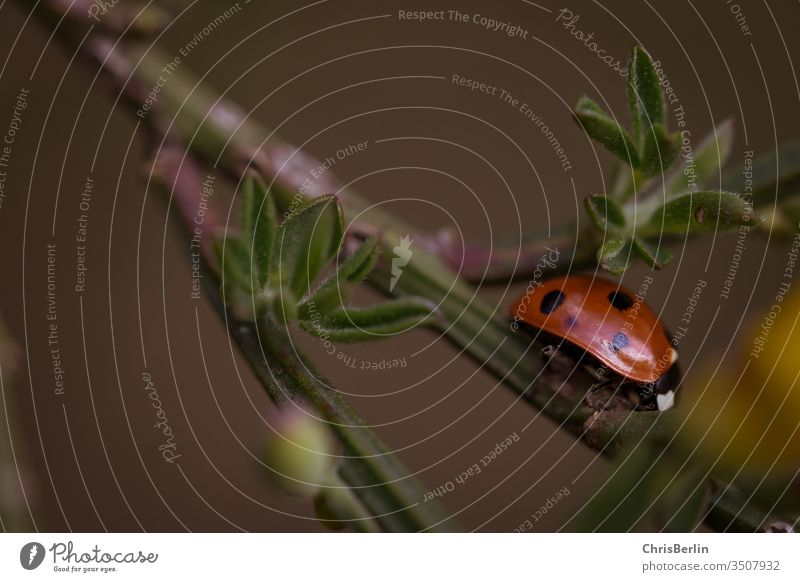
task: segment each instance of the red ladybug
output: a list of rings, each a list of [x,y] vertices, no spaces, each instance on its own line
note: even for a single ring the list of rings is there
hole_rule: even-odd
[[[613,383],[640,408],[652,410],[667,410],[673,406],[680,373],[676,361],[678,356],[659,318],[642,300],[623,287],[607,281],[583,276],[551,278],[538,286],[530,286],[527,292],[512,306],[511,314],[515,322],[521,322],[538,330],[539,339],[549,344],[542,353],[550,357],[557,352],[584,366],[596,377]]]

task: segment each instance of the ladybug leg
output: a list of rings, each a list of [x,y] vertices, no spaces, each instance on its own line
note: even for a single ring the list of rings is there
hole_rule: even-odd
[[[596,380],[589,389],[585,398],[588,405],[598,410],[629,410],[633,408],[625,397],[624,387],[625,381],[619,376],[609,369],[600,361],[584,354],[582,361],[582,368],[587,374]]]
[[[557,352],[557,347],[551,344],[548,344],[541,349],[540,353],[544,362],[547,362],[555,356]]]
[[[625,387],[625,394],[629,401],[637,408],[641,410],[655,410],[656,407],[651,397],[652,389],[643,384],[631,383]]]
[[[606,383],[610,382],[608,370],[605,366],[600,364],[595,363],[591,365],[586,365],[584,368],[590,375],[601,383]]]
[[[597,382],[592,385],[586,395],[586,403],[591,407],[597,410],[632,410],[634,407],[626,397],[624,390],[624,384],[619,377],[608,377],[603,380]]]
[[[558,372],[567,372],[573,368],[575,364],[574,359],[559,349],[557,345],[553,344],[548,344],[541,349],[540,354],[542,359],[543,365],[549,367],[551,371]]]

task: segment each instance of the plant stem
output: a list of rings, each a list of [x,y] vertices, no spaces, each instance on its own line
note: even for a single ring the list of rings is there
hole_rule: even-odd
[[[584,244],[584,238],[574,223],[568,223],[564,225],[524,233],[521,238],[500,238],[490,244],[470,242],[462,245],[448,229],[422,239],[424,247],[447,263],[451,270],[456,271],[462,279],[475,283],[488,284],[530,280],[538,268],[550,275],[579,270],[595,263],[595,249],[589,244]],[[541,269],[542,265],[552,254],[556,249],[562,258],[554,268]]]
[[[642,180],[641,171],[637,169],[632,169],[624,165],[620,169],[619,179],[615,181],[611,195],[620,205],[623,205],[636,195],[637,191],[642,185]]]
[[[540,408],[549,403],[546,412],[560,422],[572,417],[575,400],[565,400],[561,386],[568,383],[562,378],[532,386],[542,369],[539,358],[531,356],[531,341],[523,334],[511,332],[505,311],[499,306],[489,305],[478,296],[477,290],[462,280],[438,257],[422,248],[417,248],[393,293],[398,296],[420,295],[436,303],[448,326],[448,337],[474,359]],[[217,96],[182,69],[174,73],[158,100],[158,113],[164,119],[172,119],[174,131],[194,154],[211,161],[217,160],[235,180],[250,167],[254,167],[265,177],[274,178],[279,185],[295,193],[303,181],[320,163],[272,135],[267,143],[263,137],[271,134],[251,118],[244,119],[238,108]],[[383,266],[391,265],[393,249],[413,228],[375,206],[352,190],[338,192],[348,222],[358,216],[358,223],[382,234]],[[119,50],[113,51],[114,75],[121,81],[133,78],[124,87],[135,92],[137,87],[150,86],[163,68],[166,56],[153,49],[143,52],[142,47],[129,47],[123,55]],[[375,285],[388,293],[389,276],[379,267],[371,278]],[[578,419],[570,425],[578,435],[582,424],[591,411],[579,407]],[[111,43],[92,43],[99,51],[98,57],[105,57],[111,49]],[[581,388],[568,392],[573,396]]]
[[[228,324],[229,332],[259,380],[276,403],[285,405],[290,401],[310,406],[326,420],[342,448],[338,473],[386,531],[402,532],[427,530],[450,531],[457,527],[436,503],[423,502],[425,491],[366,424],[333,389],[314,372],[312,365],[299,355],[287,330],[263,321],[259,327],[252,322],[239,320],[225,307],[212,248],[212,234],[220,230],[222,223],[212,209],[204,216],[204,226],[209,233],[200,240],[207,293],[219,314]],[[181,222],[186,229],[191,229],[203,187],[197,162],[191,157],[184,159],[186,150],[169,139],[159,150],[159,156],[153,164],[152,178],[155,184],[174,197]]]
[[[761,532],[769,520],[769,516],[749,505],[745,496],[733,487],[714,480],[711,503],[705,521],[707,525],[717,531],[745,533]],[[724,495],[719,494],[724,491]]]
[[[502,382],[523,396],[550,417],[590,445],[606,452],[615,449],[622,437],[636,442],[649,432],[659,416],[637,412],[623,415],[594,411],[583,402],[583,397],[593,381],[589,377],[545,373],[529,339],[519,333],[512,333],[503,309],[486,303],[477,296],[477,291],[465,282],[439,257],[423,248],[417,248],[394,293],[398,295],[419,295],[439,304],[449,339]],[[171,130],[191,153],[225,169],[235,181],[250,167],[255,167],[262,176],[274,179],[278,185],[296,193],[307,176],[319,165],[317,161],[281,140],[181,67],[170,76],[146,122],[156,134],[165,132],[158,120],[171,120]],[[81,51],[99,63],[138,109],[172,56],[135,41],[114,45],[110,38],[100,33],[81,45]],[[366,230],[381,231],[385,263],[391,264],[392,251],[402,236],[414,230],[350,190],[341,191],[327,172],[323,180],[316,181],[314,195],[337,191],[349,220],[356,217]],[[232,329],[232,333],[243,333],[238,339],[254,365],[265,366],[262,356],[251,350],[261,350],[253,333]],[[46,17],[58,16],[61,4],[55,0],[17,0],[29,6],[38,5],[39,14]],[[503,248],[489,273],[498,278],[509,271],[508,251]],[[533,237],[530,251],[523,254],[527,268],[541,256],[543,238]],[[342,474],[349,484],[361,479],[369,483],[374,475],[362,474],[363,465],[354,465]],[[387,292],[389,278],[385,270],[378,269],[372,283]],[[324,393],[314,395],[330,411],[336,410],[336,404]],[[716,503],[708,521],[713,522],[722,504]],[[65,37],[77,47],[76,39],[66,29]],[[588,254],[583,250],[577,255],[581,261],[588,261]],[[86,27],[76,16],[70,26]],[[358,446],[373,446],[371,439],[363,439]],[[269,356],[281,358],[279,346],[274,346],[277,352]],[[309,386],[293,386],[301,394]],[[259,375],[266,384],[269,378],[257,369]]]

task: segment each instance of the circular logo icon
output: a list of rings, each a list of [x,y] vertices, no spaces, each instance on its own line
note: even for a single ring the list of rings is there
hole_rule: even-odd
[[[42,563],[45,557],[46,552],[44,547],[42,544],[35,542],[30,542],[22,547],[20,554],[20,562],[23,568],[27,570],[33,570],[39,567]]]

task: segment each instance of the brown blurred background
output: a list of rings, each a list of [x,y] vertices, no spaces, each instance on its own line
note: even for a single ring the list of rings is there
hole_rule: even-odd
[[[268,487],[257,463],[271,405],[230,342],[221,322],[205,302],[192,301],[186,236],[174,228],[163,199],[140,179],[149,150],[133,114],[96,75],[96,67],[74,58],[14,1],[0,7],[0,44],[5,65],[0,71],[0,132],[5,132],[21,89],[31,92],[12,151],[0,220],[3,267],[0,306],[26,360],[12,387],[18,414],[10,424],[28,464],[24,474],[39,530],[177,531],[196,530],[319,531],[310,503],[287,496]],[[569,110],[583,93],[607,104],[618,117],[626,119],[624,81],[556,20],[563,5],[551,2],[362,2],[330,0],[289,14],[301,5],[293,2],[241,2],[241,10],[199,44],[182,63],[289,141],[324,159],[350,143],[370,142],[366,151],[337,162],[333,171],[343,181],[414,225],[413,237],[441,227],[458,227],[468,241],[511,236],[583,215],[581,198],[603,191],[611,160],[577,130]],[[604,480],[606,462],[542,417],[436,335],[420,331],[380,343],[340,347],[361,361],[406,357],[409,366],[392,372],[351,370],[307,339],[298,340],[317,365],[430,489],[455,478],[515,431],[523,438],[479,474],[442,499],[463,528],[487,531],[512,531],[564,486],[572,493],[535,525],[538,531],[557,530]],[[745,35],[726,2],[618,2],[571,2],[576,26],[623,63],[632,45],[640,42],[662,64],[683,106],[695,144],[717,123],[732,117],[738,132],[729,167],[742,167],[745,149],[763,153],[800,134],[797,79],[791,63],[800,53],[794,26],[800,16],[796,0],[738,2],[752,35]],[[647,300],[675,328],[699,279],[708,284],[680,351],[689,374],[700,361],[713,364],[735,335],[770,301],[781,278],[786,245],[750,236],[730,299],[718,297],[736,244],[731,235],[697,241],[676,250],[674,262],[658,275]],[[540,115],[563,146],[573,168],[565,172],[544,135],[516,109],[493,96],[453,85],[453,74],[504,88]],[[158,44],[173,55],[230,5],[224,2],[197,2],[172,23]],[[64,395],[56,396],[48,340],[47,244],[56,244],[58,332],[65,382]],[[527,38],[511,37],[468,22],[403,22],[398,11],[439,9],[481,14],[527,29]],[[181,468],[161,460],[156,419],[141,377],[151,373],[175,436]],[[86,292],[75,293],[76,238],[82,193],[89,174],[94,182],[88,225]],[[525,285],[484,287],[483,294],[505,306]],[[637,267],[624,280],[635,288],[645,271]],[[227,205],[226,188],[218,187],[218,201]]]

